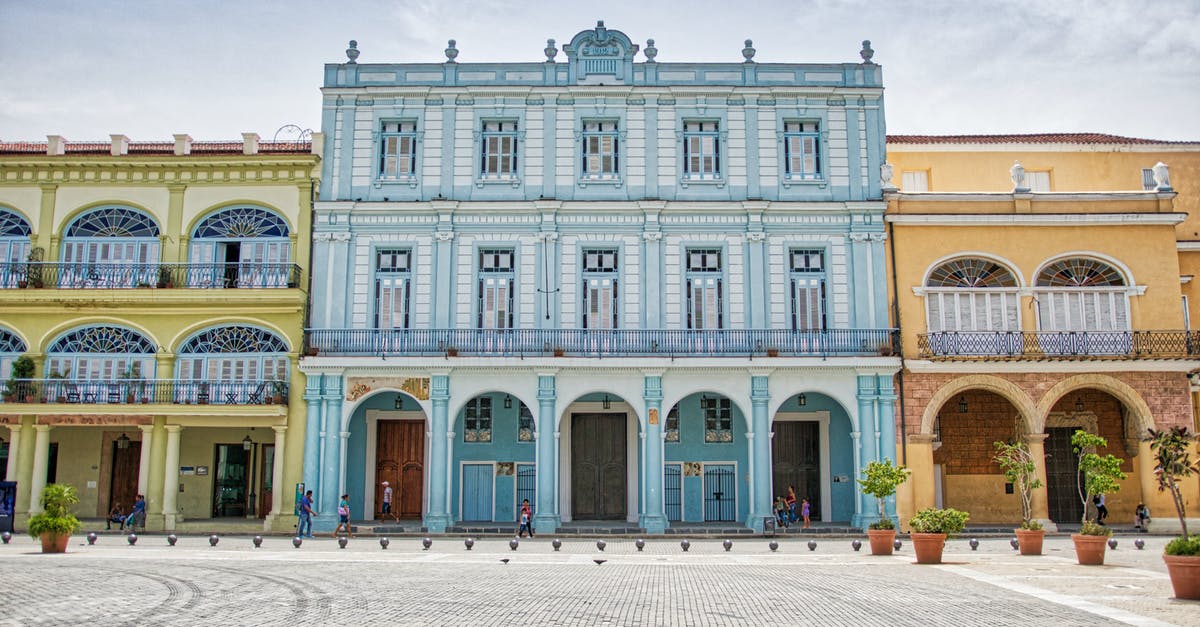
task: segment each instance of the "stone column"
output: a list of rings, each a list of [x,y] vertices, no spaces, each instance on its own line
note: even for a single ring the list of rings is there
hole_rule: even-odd
[[[41,500],[41,493],[46,485],[50,442],[49,435],[51,429],[50,425],[35,424],[35,445],[31,479],[30,484],[30,501],[29,514],[33,515],[43,511],[43,506]]]
[[[644,493],[643,514],[638,524],[648,533],[657,534],[664,533],[669,524],[664,512],[663,477],[663,451],[664,445],[661,408],[663,395],[662,388],[661,373],[645,374],[643,394],[645,402],[647,420],[643,443],[644,456],[641,471],[645,488]]]
[[[555,448],[558,441],[553,436],[557,426],[556,405],[556,381],[554,373],[538,374],[538,398],[539,408],[536,433],[536,459],[537,501],[533,522],[535,528],[541,532],[548,533],[556,531],[561,523],[560,513],[557,511],[555,499],[555,479],[558,473]]]
[[[856,442],[858,454],[855,471],[856,475],[871,462],[879,460],[878,452],[879,434],[876,429],[876,418],[875,408],[877,396],[875,375],[858,375],[857,382],[858,417],[859,436]],[[861,492],[861,487],[856,481],[853,486],[861,504],[851,525],[862,528],[879,519],[879,507],[876,499]]]
[[[907,481],[901,487],[911,494],[911,509],[901,516],[902,521],[921,509],[932,508],[936,506],[936,478],[934,474],[933,447],[935,435],[929,434],[914,434],[908,436],[907,466],[911,473]]]
[[[272,518],[289,515],[291,514],[282,511],[282,507],[284,491],[284,480],[285,450],[287,426],[273,426],[275,437],[274,461],[272,471],[272,489],[271,510],[270,514]]]
[[[179,517],[177,501],[179,488],[179,455],[182,425],[165,425],[167,433],[166,456],[164,467],[163,510],[164,530],[174,530]]]
[[[138,425],[142,435],[140,445],[140,451],[137,494],[141,494],[147,498],[147,506],[149,506],[149,477],[151,464],[153,425]]]
[[[1044,446],[1048,434],[1042,433],[1024,435],[1024,438],[1035,465],[1035,475],[1041,486],[1032,490],[1031,509],[1032,518],[1042,523],[1048,531],[1058,531],[1055,522],[1049,520],[1048,513],[1048,485]]]
[[[6,475],[9,481],[16,481],[18,469],[18,454],[21,441],[21,434],[23,427],[20,423],[7,425],[10,431],[9,453],[7,462]]]
[[[304,396],[307,406],[303,459],[302,480],[305,486],[305,490],[316,490],[319,482],[321,423],[322,418],[321,387],[323,375],[317,374],[308,374]]]
[[[432,409],[430,417],[430,427],[428,436],[430,441],[430,457],[427,468],[430,491],[428,498],[428,508],[424,521],[425,525],[431,533],[443,533],[451,522],[451,517],[446,509],[448,480],[447,475],[449,464],[447,435],[450,426],[448,407],[450,395],[448,374],[436,374],[431,377],[431,388],[430,397]]]
[[[337,509],[340,497],[339,484],[343,461],[340,454],[342,446],[341,429],[342,384],[340,376],[326,377],[325,384],[324,407],[324,428],[322,432],[322,455],[320,474],[320,487],[316,494],[316,499],[319,506],[313,523],[315,530],[332,532],[337,524]]]
[[[762,531],[764,519],[773,517],[771,498],[771,483],[773,474],[770,465],[770,417],[767,410],[770,397],[767,375],[751,375],[751,403],[752,411],[751,432],[746,435],[751,447],[751,489],[748,527],[758,531]]]
[[[879,460],[890,459],[895,464],[899,464],[896,454],[896,420],[895,413],[897,396],[894,389],[892,375],[877,375],[878,400],[875,404],[876,416],[876,421],[879,431],[877,441],[879,446],[878,455]],[[896,501],[893,496],[886,504],[888,516],[896,518]]]

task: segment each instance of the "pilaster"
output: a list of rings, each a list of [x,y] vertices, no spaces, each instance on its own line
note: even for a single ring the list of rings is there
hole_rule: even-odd
[[[320,489],[315,492],[318,509],[313,521],[314,529],[321,531],[331,531],[337,526],[337,510],[340,494],[340,480],[343,469],[341,428],[342,376],[326,376],[324,382],[323,407],[323,427],[321,435],[321,444],[322,456],[320,470]]]
[[[164,469],[163,506],[162,512],[164,530],[174,530],[179,519],[177,502],[179,487],[179,461],[182,425],[165,425],[167,434],[166,455]]]
[[[536,435],[537,506],[533,521],[536,530],[547,533],[556,531],[561,524],[561,514],[557,511],[555,498],[557,473],[555,464],[557,439],[551,436],[556,430],[557,423],[556,408],[556,379],[554,373],[539,373],[537,394],[539,407]]]
[[[644,492],[643,509],[639,524],[647,533],[658,534],[664,533],[669,524],[664,511],[663,474],[664,447],[661,410],[663,395],[661,374],[648,374],[644,377],[643,394],[647,417],[643,445],[644,457],[641,472],[643,478]]]
[[[1057,525],[1048,518],[1048,485],[1045,458],[1044,443],[1047,437],[1046,433],[1026,434],[1024,438],[1035,466],[1035,477],[1041,486],[1031,490],[1031,515],[1033,519],[1040,522],[1050,531],[1057,531]]]
[[[761,375],[751,375],[751,432],[746,434],[750,452],[751,465],[749,518],[747,526],[757,531],[763,530],[764,520],[773,516],[771,497],[771,485],[773,474],[770,465],[770,419],[768,411],[768,404],[770,400],[769,377]]]
[[[35,443],[29,499],[29,512],[30,516],[43,512],[43,506],[41,500],[41,492],[45,489],[48,464],[51,425],[34,424]]]
[[[447,474],[449,467],[447,434],[450,426],[448,411],[448,404],[450,397],[450,378],[448,374],[436,374],[431,377],[430,399],[432,408],[430,419],[430,430],[427,435],[430,442],[430,456],[428,470],[430,493],[428,499],[428,507],[423,524],[431,533],[443,533],[452,521],[451,517],[446,507],[448,492],[448,483]],[[541,493],[539,489],[539,504],[541,501]]]

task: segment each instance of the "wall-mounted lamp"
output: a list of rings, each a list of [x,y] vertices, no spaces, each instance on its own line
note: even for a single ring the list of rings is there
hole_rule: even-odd
[[[117,448],[123,450],[128,449],[131,441],[126,434],[122,433],[122,435],[116,440]]]
[[[244,450],[249,451],[253,448],[253,442],[247,434],[242,441],[242,445]]]
[[[799,407],[800,406],[805,406],[807,401],[806,396],[804,393],[800,393],[797,398]]]
[[[396,396],[394,403],[394,409],[399,410],[403,409],[404,403],[403,396]]]
[[[1081,397],[1077,397],[1074,407],[1076,412],[1081,412],[1085,410],[1085,405]]]
[[[513,405],[511,396],[506,394],[505,398],[503,402],[503,407],[506,409],[511,409]]]
[[[611,409],[611,401],[607,393],[602,400],[602,405],[603,409]]]
[[[964,396],[960,396],[958,404],[958,409],[960,413],[967,413],[968,407],[967,401]]]

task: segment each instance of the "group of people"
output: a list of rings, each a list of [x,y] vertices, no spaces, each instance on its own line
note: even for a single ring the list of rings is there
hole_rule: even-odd
[[[777,522],[780,526],[787,527],[799,520],[803,522],[802,528],[810,528],[811,504],[806,497],[800,500],[799,507],[799,517],[797,513],[797,497],[793,486],[788,486],[787,496],[777,496],[774,507]]]
[[[299,538],[313,538],[312,529],[312,518],[315,514],[312,490],[307,490],[299,503],[298,512],[299,519],[297,534]],[[350,509],[350,498],[348,494],[342,494],[337,508],[339,520],[338,524],[331,536],[336,537],[343,531],[349,537],[353,537],[349,521]]]
[[[113,523],[117,523],[119,531],[127,528],[131,530],[141,527],[145,528],[146,506],[144,495],[138,494],[131,510],[128,514],[124,514],[120,503],[114,503],[106,522],[106,528],[110,530]]]

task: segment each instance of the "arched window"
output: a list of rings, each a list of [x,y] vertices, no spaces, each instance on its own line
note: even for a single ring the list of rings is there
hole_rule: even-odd
[[[159,229],[153,218],[141,211],[119,206],[106,206],[91,210],[76,218],[65,231],[62,260],[66,265],[60,278],[60,285],[78,287],[132,287],[136,285],[149,285],[156,282],[159,257]]]
[[[1081,257],[1058,260],[1046,266],[1037,276],[1036,285],[1040,329],[1046,331],[1127,331],[1130,327],[1128,312],[1127,281],[1117,269],[1105,262]]]
[[[61,336],[52,344],[47,352],[46,377],[51,378],[61,377],[79,381],[150,380],[155,378],[155,344],[139,333],[127,328],[113,326],[94,326],[71,331]]]
[[[23,340],[15,334],[5,328],[0,328],[0,379],[7,380],[11,374],[12,362],[27,350],[27,346]]]
[[[290,242],[287,224],[280,216],[268,210],[251,206],[240,206],[222,209],[201,220],[193,231],[189,260],[195,265],[190,272],[189,285],[205,287],[287,287],[290,275]]]
[[[183,382],[209,385],[212,403],[260,403],[283,387],[272,382],[287,383],[289,371],[288,348],[286,342],[274,333],[259,328],[240,325],[228,325],[207,329],[193,336],[181,346],[177,362],[178,380]]]
[[[12,288],[17,287],[19,282],[24,279],[26,268],[25,263],[29,255],[31,243],[31,228],[29,224],[22,216],[8,209],[0,208],[0,287]]]
[[[925,286],[929,333],[948,331],[974,331],[987,332],[1019,330],[1019,285],[1013,273],[1007,268],[993,261],[979,258],[963,258],[942,263],[931,272]]]

